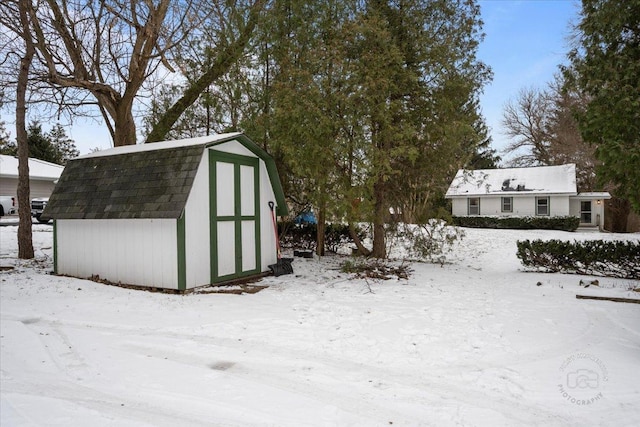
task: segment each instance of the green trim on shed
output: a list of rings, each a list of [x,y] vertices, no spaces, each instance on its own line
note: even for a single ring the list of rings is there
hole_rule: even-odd
[[[261,272],[261,244],[260,223],[261,219],[260,194],[260,174],[259,165],[260,159],[252,157],[214,150],[209,150],[209,172],[210,238],[210,265],[211,283],[218,283],[254,275]],[[216,165],[219,161],[225,163],[234,164],[234,215],[228,216],[217,216],[217,180]],[[234,222],[234,228],[235,272],[224,276],[219,276],[218,263],[218,234],[217,229],[218,222]],[[241,184],[241,169],[243,165],[253,167],[254,191],[254,215],[245,216],[241,215],[241,195],[243,190]],[[242,266],[242,221],[254,221],[255,245],[254,259],[255,263],[255,269],[243,271]]]
[[[186,225],[184,210],[182,214],[176,221],[177,225],[177,268],[178,290],[182,291],[186,290],[186,230],[185,223]]]
[[[53,256],[54,274],[58,275],[58,261],[57,240],[57,220],[53,220]]]
[[[264,162],[266,167],[270,182],[276,199],[277,213],[280,216],[284,216],[289,213],[282,186],[274,160],[268,153],[243,134],[230,136],[230,138],[219,140],[214,143],[207,145],[207,147],[214,147],[234,140],[238,142]]]

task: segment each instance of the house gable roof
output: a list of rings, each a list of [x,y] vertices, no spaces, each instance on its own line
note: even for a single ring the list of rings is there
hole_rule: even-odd
[[[39,180],[54,181],[58,179],[65,167],[60,165],[33,158],[29,158],[29,177],[33,180]],[[0,177],[5,178],[18,178],[18,160],[16,157],[7,155],[0,155]]]
[[[459,170],[446,193],[446,198],[492,195],[561,194],[573,195],[577,194],[575,164],[565,164],[567,165],[553,166],[495,169],[473,170]]]
[[[231,141],[237,141],[266,162],[280,214],[286,214],[286,204],[273,159],[245,136],[237,133],[191,139],[142,144],[134,146],[119,147],[86,155],[70,161],[65,169],[48,202],[43,218],[64,219],[119,219],[142,218],[179,218],[183,212],[205,148]]]

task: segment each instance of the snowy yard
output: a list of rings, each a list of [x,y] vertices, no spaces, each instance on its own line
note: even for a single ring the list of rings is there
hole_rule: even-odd
[[[194,294],[182,296],[131,290],[52,275],[52,227],[34,225],[35,261],[17,261],[16,226],[0,227],[0,267],[16,267],[0,272],[1,320],[1,426],[418,426],[579,426],[594,425],[631,426],[640,423],[640,304],[575,299],[578,292],[633,297],[640,282],[600,278],[600,287],[581,288],[578,281],[594,277],[523,272],[516,256],[516,239],[640,239],[640,235],[587,234],[545,231],[468,230],[451,265],[413,264],[410,280],[370,282],[370,286],[338,271],[340,257],[294,260],[295,275],[270,277],[259,283],[270,287],[254,295]]]

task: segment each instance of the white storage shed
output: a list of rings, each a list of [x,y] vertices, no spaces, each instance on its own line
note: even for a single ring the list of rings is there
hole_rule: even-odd
[[[273,159],[243,134],[233,133],[205,137],[119,147],[82,156],[69,162],[53,192],[43,216],[54,220],[54,273],[83,278],[98,277],[109,282],[131,285],[172,289],[180,291],[260,274],[277,261],[276,245],[269,202],[275,202],[277,215],[286,215],[287,209],[281,185]]]

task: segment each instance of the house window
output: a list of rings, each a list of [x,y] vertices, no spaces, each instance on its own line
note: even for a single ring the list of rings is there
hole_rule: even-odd
[[[592,202],[590,201],[581,201],[581,205],[580,220],[581,223],[590,224],[592,221]]]
[[[480,213],[480,199],[478,198],[469,198],[468,201],[468,215],[479,215]]]
[[[536,197],[536,215],[541,216],[549,216],[550,214],[549,203],[549,197]]]
[[[502,197],[501,206],[501,211],[504,212],[513,212],[513,197]]]

